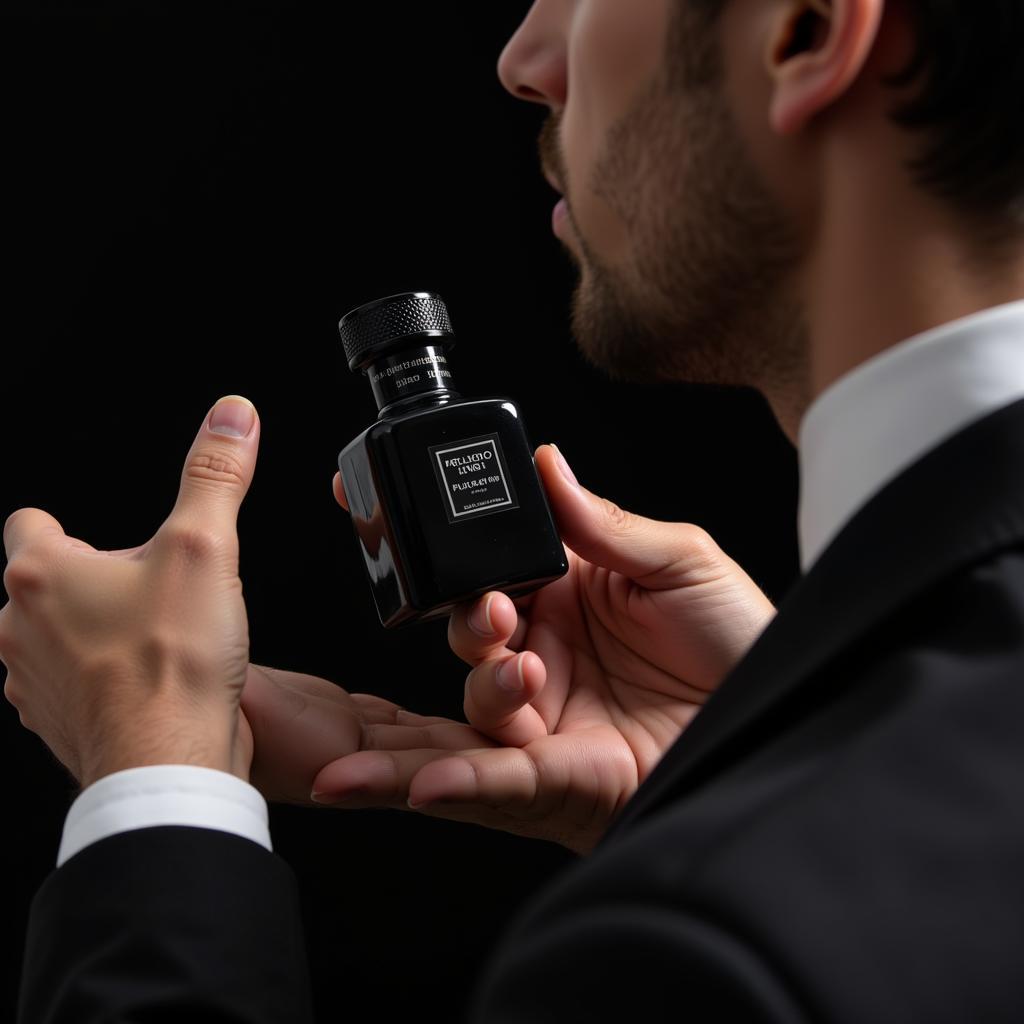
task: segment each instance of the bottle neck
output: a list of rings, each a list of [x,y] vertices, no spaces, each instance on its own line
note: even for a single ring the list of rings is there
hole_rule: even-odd
[[[453,387],[452,378],[444,348],[436,345],[415,344],[409,347],[379,358],[368,366],[366,372],[381,416],[394,411],[399,406],[448,401],[459,396]]]

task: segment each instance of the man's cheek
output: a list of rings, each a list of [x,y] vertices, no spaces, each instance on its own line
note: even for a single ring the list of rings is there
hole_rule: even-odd
[[[580,0],[573,19],[567,46],[568,88],[567,99],[570,104],[578,100],[582,108],[580,119],[598,133],[624,116],[650,85],[660,69],[669,21],[670,4],[677,0]]]
[[[594,141],[600,130],[600,125],[596,123],[593,104],[587,83],[575,72],[571,71],[567,103],[560,122],[560,141],[568,194],[572,195],[589,186],[589,170],[594,164]]]
[[[589,251],[604,264],[610,266],[629,262],[629,236],[628,223],[624,213],[626,205],[622,190],[626,185],[611,169],[604,153],[597,152],[575,178],[570,174],[569,194],[571,201],[572,225]]]
[[[605,189],[598,166],[600,155],[599,147],[595,143],[597,132],[590,109],[578,90],[574,99],[571,94],[562,122],[561,142],[566,178],[566,191],[572,210],[571,224],[587,243],[599,254],[604,250],[603,240],[608,230],[608,205],[597,193]]]

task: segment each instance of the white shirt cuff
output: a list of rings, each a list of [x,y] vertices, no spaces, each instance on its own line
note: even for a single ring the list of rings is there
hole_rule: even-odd
[[[58,868],[73,855],[92,843],[120,832],[153,826],[176,825],[218,829],[250,839],[271,850],[267,804],[261,793],[250,784],[227,772],[199,766],[174,764],[146,766],[122,770],[103,777],[83,790],[72,804],[66,817],[57,860]]]

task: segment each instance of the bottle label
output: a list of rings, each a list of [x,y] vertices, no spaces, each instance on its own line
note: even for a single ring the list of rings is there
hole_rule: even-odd
[[[480,516],[518,507],[498,435],[490,434],[462,440],[456,443],[432,446],[429,451],[444,499],[446,513],[451,524]]]

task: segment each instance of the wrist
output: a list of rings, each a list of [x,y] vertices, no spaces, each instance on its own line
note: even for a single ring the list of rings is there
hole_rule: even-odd
[[[172,736],[169,729],[160,734],[144,734],[137,731],[130,737],[121,737],[103,744],[80,758],[79,783],[83,790],[105,776],[127,769],[155,765],[191,765],[227,772],[249,783],[248,764],[234,752],[233,744],[225,735],[226,730],[188,730],[179,725]]]

